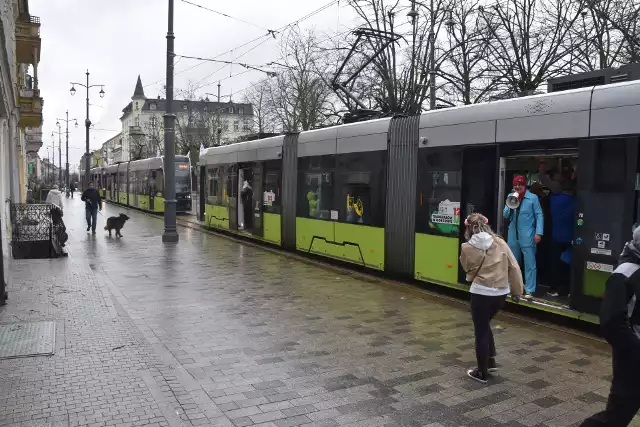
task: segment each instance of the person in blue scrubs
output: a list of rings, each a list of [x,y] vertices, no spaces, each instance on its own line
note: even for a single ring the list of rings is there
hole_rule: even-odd
[[[522,176],[516,176],[513,181],[514,191],[519,194],[520,202],[518,209],[511,209],[505,205],[503,213],[504,218],[509,219],[508,238],[508,244],[519,263],[524,256],[525,285],[525,298],[531,298],[536,289],[537,283],[536,250],[536,246],[542,239],[544,227],[544,217],[538,196],[528,191],[526,187],[526,178]]]

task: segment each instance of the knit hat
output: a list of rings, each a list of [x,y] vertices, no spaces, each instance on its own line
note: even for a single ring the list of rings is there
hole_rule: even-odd
[[[526,187],[526,178],[522,175],[518,175],[514,177],[513,181],[513,185],[525,185]]]

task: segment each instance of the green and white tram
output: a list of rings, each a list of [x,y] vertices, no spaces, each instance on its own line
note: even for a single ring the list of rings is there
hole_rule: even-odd
[[[120,163],[101,168],[95,168],[91,170],[92,179],[99,184],[103,197],[110,202],[154,213],[164,213],[164,202],[165,180],[163,156],[140,160]],[[177,212],[190,212],[192,208],[191,195],[192,191],[191,174],[191,165],[189,157],[177,155],[175,159],[176,198],[177,202],[176,206]]]
[[[554,272],[538,269],[538,296],[524,304],[547,311],[595,322],[607,278],[638,216],[639,185],[640,82],[622,83],[427,112],[419,116],[387,118],[286,135],[207,149],[200,159],[202,214],[208,227],[240,234],[288,249],[328,257],[399,276],[463,290],[469,289],[458,261],[463,232],[460,221],[473,212],[485,213],[494,228],[506,238],[506,225],[502,213],[514,174],[526,175],[529,185],[539,182],[539,163],[560,170],[576,167],[577,175],[576,205],[572,246],[570,298],[547,298],[545,289]],[[252,201],[241,200],[245,180],[252,187]],[[537,256],[541,265],[548,257],[547,248],[539,244]],[[253,215],[253,221],[244,221],[248,211]]]

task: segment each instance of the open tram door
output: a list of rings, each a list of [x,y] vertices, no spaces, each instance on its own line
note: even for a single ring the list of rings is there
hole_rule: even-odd
[[[631,239],[632,227],[638,216],[638,137],[580,140],[578,146],[577,191],[572,268],[573,273],[570,303],[573,308],[579,311],[598,314],[604,292],[606,281],[615,267],[625,242]]]
[[[253,180],[252,189],[253,189],[252,202],[253,226],[251,230],[252,234],[258,236],[263,236],[263,191],[264,169],[262,162],[258,162],[253,166],[252,175]]]
[[[498,187],[498,165],[499,161],[497,145],[492,145],[464,147],[462,155],[462,194],[459,214],[460,228],[460,243],[466,242],[464,221],[472,212],[480,213],[487,217],[490,225],[494,227],[501,221],[501,217],[496,217],[496,205],[498,198],[496,191]],[[465,273],[459,262],[458,277],[460,283],[467,283]]]
[[[239,199],[238,188],[239,174],[238,165],[234,164],[228,166],[226,173],[227,173],[226,180],[226,187],[222,196],[228,201],[228,210],[229,226],[230,230],[235,231],[239,229],[238,213],[239,209]]]

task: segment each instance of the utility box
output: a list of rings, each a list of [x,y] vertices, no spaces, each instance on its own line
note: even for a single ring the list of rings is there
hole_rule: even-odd
[[[640,79],[640,63],[635,63],[615,68],[611,68],[587,72],[549,79],[547,90],[548,93],[593,86],[604,85]]]

